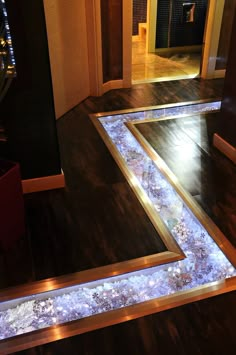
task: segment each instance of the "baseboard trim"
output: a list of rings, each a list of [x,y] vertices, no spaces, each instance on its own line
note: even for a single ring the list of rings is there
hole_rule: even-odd
[[[216,133],[215,132],[213,139],[213,145],[226,156],[235,164],[236,164],[236,148],[234,147],[226,141],[220,136]]]
[[[119,80],[112,80],[107,82],[103,84],[103,93],[104,93],[113,89],[119,89],[124,87],[124,84],[122,79],[117,79]]]
[[[215,70],[214,74],[214,78],[224,78],[225,76],[226,70],[224,69],[220,70]]]
[[[48,190],[61,188],[65,187],[65,182],[64,173],[62,172],[63,173],[57,175],[47,176],[37,178],[22,180],[22,186],[23,192],[24,194],[42,191]]]
[[[201,52],[202,50],[202,45],[194,45],[190,46],[181,46],[177,47],[159,48],[155,48],[155,52],[158,54],[174,54],[196,52]]]
[[[132,41],[140,41],[140,36],[138,35],[132,35]]]

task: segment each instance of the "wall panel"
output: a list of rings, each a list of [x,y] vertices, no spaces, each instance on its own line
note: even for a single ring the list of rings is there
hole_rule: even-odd
[[[133,0],[133,21],[132,25],[133,29],[132,34],[134,35],[138,35],[138,24],[141,23],[146,23],[147,17],[147,0]]]
[[[218,133],[225,141],[231,145],[236,148],[236,87],[236,49],[235,45],[236,31],[236,9],[234,12],[234,16],[232,28],[232,34],[229,47],[229,53],[227,66],[225,78],[224,92],[223,93],[221,111],[221,123],[220,128]]]
[[[85,0],[44,0],[45,14],[46,18],[48,39],[53,86],[56,116],[59,117],[90,95],[89,80],[88,55],[86,20]]]
[[[101,17],[102,39],[102,47],[103,69],[103,83],[114,80],[122,79],[123,75],[123,64],[122,41],[122,0],[101,0]]]
[[[20,163],[22,178],[27,179],[60,174],[61,172],[56,126],[52,88],[45,21],[43,4],[43,0],[6,0],[6,5],[9,17],[9,22],[12,38],[17,70],[17,74],[1,105],[1,116],[4,120],[8,138],[7,146],[5,157]]]
[[[224,10],[223,15],[220,35],[219,44],[216,62],[216,70],[219,70],[226,69],[228,54],[230,42],[232,28],[234,12],[236,5],[236,0],[225,0]]]
[[[201,45],[203,41],[203,37],[205,25],[206,12],[208,0],[200,0],[190,1],[190,3],[195,3],[194,22],[185,22],[183,16],[183,5],[185,2],[181,0],[158,0],[157,20],[156,43],[156,48],[163,48],[183,46],[197,45]]]

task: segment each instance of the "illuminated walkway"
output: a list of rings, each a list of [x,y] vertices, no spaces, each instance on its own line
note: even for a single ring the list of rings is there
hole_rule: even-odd
[[[232,290],[235,286],[234,276],[236,275],[235,265],[235,256],[230,246],[221,234],[211,233],[214,229],[213,223],[207,220],[204,227],[197,219],[186,201],[189,197],[183,193],[181,197],[176,191],[175,179],[160,158],[154,159],[141,145],[132,133],[132,125],[146,120],[195,114],[219,109],[220,102],[150,109],[142,111],[124,111],[108,114],[96,114],[92,118],[102,136],[147,212],[154,219],[158,220],[157,227],[163,231],[163,241],[168,233],[173,237],[182,251],[178,260],[149,268],[94,281],[35,295],[30,295],[26,297],[2,302],[0,307],[0,340],[9,339],[15,336],[75,320],[87,319],[86,327],[80,329],[80,320],[76,326],[78,331],[74,331],[74,323],[64,337],[138,317],[140,311],[141,315],[153,313],[163,309],[195,300],[208,297],[212,295]],[[38,344],[47,342],[42,333],[42,337]],[[102,316],[109,314],[109,322]],[[99,314],[101,318],[90,317]],[[230,284],[224,281],[229,278]],[[223,252],[217,244],[221,245]]]

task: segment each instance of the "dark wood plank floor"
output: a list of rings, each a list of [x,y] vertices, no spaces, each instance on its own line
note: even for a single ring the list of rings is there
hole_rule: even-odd
[[[114,90],[98,98],[90,97],[72,110],[58,121],[58,127],[62,164],[67,184],[67,189],[26,195],[25,200],[29,233],[21,249],[16,246],[14,250],[7,253],[1,252],[1,286],[3,287],[45,277],[51,277],[100,265],[131,256],[134,241],[141,240],[148,234],[156,238],[156,233],[136,201],[128,186],[90,120],[88,114],[97,112],[150,106],[154,105],[220,97],[222,93],[223,81],[219,79],[205,80],[195,79],[133,86],[132,89]],[[110,354],[134,354],[138,355],[153,354],[234,354],[236,346],[234,331],[236,327],[235,298],[236,293],[230,293],[136,320],[21,352],[23,354]],[[123,247],[124,241],[129,244],[124,251]],[[108,237],[112,238],[108,247]],[[145,248],[150,246],[146,240]],[[136,246],[142,250],[144,246]],[[15,266],[19,271],[15,274]],[[160,251],[162,246],[158,241]],[[10,276],[4,278],[5,273]],[[135,219],[139,219],[138,225]]]
[[[212,146],[213,137],[213,133],[217,131],[219,122],[219,117],[220,113],[211,113],[209,114],[185,117],[163,121],[137,124],[136,127],[151,145],[164,160],[178,178],[181,184],[197,201],[205,211],[214,221],[236,248],[236,166]]]
[[[56,276],[145,255],[164,250],[164,246],[158,237],[156,232],[144,213],[95,128],[89,117],[91,113],[149,106],[204,99],[221,97],[223,88],[223,79],[207,80],[194,79],[169,82],[135,85],[129,89],[119,89],[108,92],[101,97],[90,97],[62,117],[57,123],[62,165],[66,180],[66,190],[54,190],[25,196],[26,215],[29,234],[13,248],[7,252],[0,252],[0,287],[2,288],[27,282]],[[137,240],[142,240],[142,244],[137,244]]]

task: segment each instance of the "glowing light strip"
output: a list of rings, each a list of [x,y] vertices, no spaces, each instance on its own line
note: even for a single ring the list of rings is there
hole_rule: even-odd
[[[124,123],[128,121],[141,120],[152,117],[179,116],[189,113],[195,114],[218,109],[221,103],[217,102],[212,104],[205,104],[149,111],[113,115],[99,118],[100,122],[113,141],[129,168],[133,173],[137,184],[141,186],[161,217],[187,257],[183,260],[106,279],[102,279],[95,281],[13,300],[2,303],[0,307],[0,339],[7,339],[17,335],[23,334],[74,320],[90,317],[94,315],[156,299],[160,301],[168,296],[177,294],[181,291],[192,290],[196,289],[200,286],[204,286],[236,276],[236,270],[213,240],[178,195],[135,139],[127,128]]]

